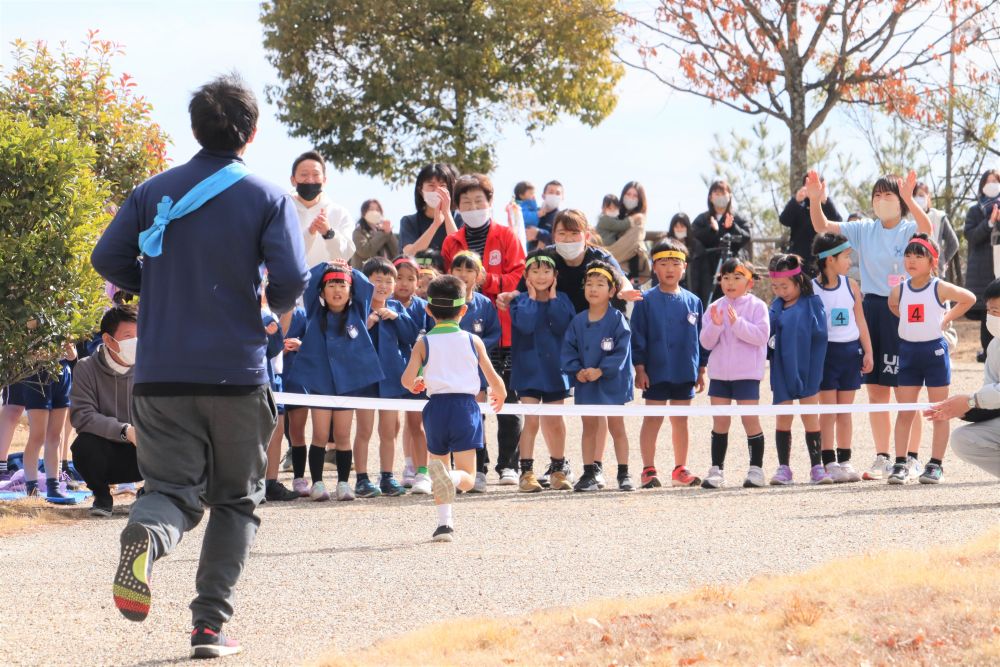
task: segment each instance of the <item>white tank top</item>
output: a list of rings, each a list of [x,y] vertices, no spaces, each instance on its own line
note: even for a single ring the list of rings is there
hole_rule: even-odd
[[[899,306],[900,318],[898,331],[901,339],[910,342],[922,342],[938,340],[942,337],[941,323],[947,309],[938,296],[938,279],[933,277],[926,286],[919,290],[913,290],[910,286],[910,279],[900,285],[901,292]]]
[[[860,334],[854,312],[855,304],[855,298],[851,290],[848,278],[843,276],[838,276],[838,282],[836,286],[828,288],[821,286],[817,279],[813,280],[815,293],[821,298],[826,312],[829,342],[842,343],[853,342],[859,340]]]
[[[433,329],[423,337],[426,350],[426,360],[423,367],[423,376],[428,396],[447,393],[476,395],[480,392],[479,362],[471,334],[460,329],[456,324],[454,330],[449,326],[437,327],[438,333]]]

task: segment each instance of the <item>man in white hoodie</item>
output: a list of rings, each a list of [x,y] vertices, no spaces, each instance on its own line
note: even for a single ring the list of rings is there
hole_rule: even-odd
[[[111,517],[113,505],[109,485],[141,481],[142,477],[138,469],[136,453],[136,433],[132,423],[131,411],[134,361],[137,344],[137,306],[130,304],[119,304],[107,311],[102,318],[100,331],[102,342],[93,355],[80,360],[74,370],[74,381],[71,391],[70,421],[78,434],[71,447],[75,466],[95,496],[90,513],[94,516]]]
[[[291,184],[295,189],[294,200],[303,236],[307,267],[310,268],[318,264],[338,260],[350,261],[355,252],[353,233],[354,225],[346,208],[329,200],[323,190],[327,180],[324,161],[321,155],[314,151],[308,151],[297,157],[292,164]]]

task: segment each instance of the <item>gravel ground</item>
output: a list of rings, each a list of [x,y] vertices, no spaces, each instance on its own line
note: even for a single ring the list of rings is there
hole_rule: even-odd
[[[226,628],[246,649],[225,664],[303,664],[330,649],[361,650],[373,641],[446,618],[519,614],[540,608],[576,604],[592,598],[637,596],[680,591],[700,584],[740,582],[758,574],[804,570],[835,557],[891,548],[920,548],[972,538],[1000,520],[1000,497],[996,480],[949,455],[943,485],[891,487],[874,481],[833,487],[797,486],[756,490],[738,488],[747,464],[742,429],[735,423],[728,460],[731,488],[713,492],[691,489],[665,489],[627,494],[611,491],[588,495],[565,493],[517,494],[514,487],[497,487],[492,473],[488,495],[460,497],[455,506],[457,541],[438,545],[428,540],[436,522],[431,498],[410,496],[339,503],[268,504],[262,507],[263,524],[238,590],[237,615]],[[87,520],[71,526],[0,539],[0,578],[21,593],[0,617],[0,661],[14,665],[154,665],[186,662],[189,613],[202,529],[191,532],[174,553],[153,567],[153,612],[143,625],[126,622],[113,607],[109,588],[117,559],[117,537],[125,522],[124,513],[109,520]],[[691,469],[700,476],[708,469],[708,419],[693,423]],[[855,417],[855,465],[865,469],[874,455],[866,417]],[[954,391],[969,391],[981,385],[981,365],[958,364],[954,373]],[[796,423],[792,465],[800,483],[809,473],[800,424]],[[639,474],[638,420],[629,419],[632,474]],[[767,475],[774,471],[773,419],[765,419]],[[658,462],[662,471],[672,468],[665,426]],[[579,441],[579,423],[570,423],[570,443]],[[570,446],[570,459],[579,468],[579,444]],[[871,585],[891,585],[891,571]],[[614,471],[610,442],[605,467]],[[925,428],[924,458],[929,450],[929,428]]]

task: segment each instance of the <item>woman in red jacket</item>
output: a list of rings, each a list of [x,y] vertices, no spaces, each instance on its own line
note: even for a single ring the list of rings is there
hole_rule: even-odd
[[[479,290],[495,304],[498,295],[515,289],[524,272],[525,253],[522,245],[511,228],[493,220],[492,204],[494,192],[493,185],[487,176],[479,174],[461,176],[455,183],[454,194],[464,226],[446,238],[441,249],[447,272],[455,255],[462,250],[471,250],[482,256],[483,268]],[[518,485],[518,443],[523,423],[522,416],[500,414],[498,418],[498,459],[495,470],[500,474],[500,485]],[[502,330],[500,345],[492,355],[493,365],[509,388],[511,363],[511,325],[509,311],[503,310],[498,312]],[[477,464],[476,491],[485,491],[488,458],[485,447]],[[517,402],[515,392],[508,392],[508,402]]]

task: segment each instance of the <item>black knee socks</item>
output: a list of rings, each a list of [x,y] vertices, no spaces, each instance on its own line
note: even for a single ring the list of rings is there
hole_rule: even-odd
[[[821,432],[817,431],[818,432],[806,432],[805,437],[811,466],[821,465],[823,461],[821,451],[822,447]]]
[[[763,461],[765,442],[763,432],[754,436],[749,436],[747,440],[748,444],[748,448],[751,466],[763,467]]]
[[[728,433],[717,433],[713,431],[711,434],[711,454],[712,466],[718,467],[720,470],[724,468],[724,463],[728,446]]]
[[[348,450],[344,451],[340,450],[336,450],[335,458],[337,470],[338,482],[347,482],[349,479],[353,456],[352,450]]]
[[[293,475],[295,479],[304,478],[307,458],[307,447],[303,446],[294,446],[292,449],[292,457]]]
[[[313,483],[323,480],[323,474],[325,451],[325,446],[310,445],[308,453],[309,470]]]
[[[838,463],[846,463],[850,461],[852,452],[851,448],[836,448],[836,455]]]
[[[791,441],[791,432],[778,430],[775,434],[775,439],[777,454],[779,465],[788,466],[790,461]]]

